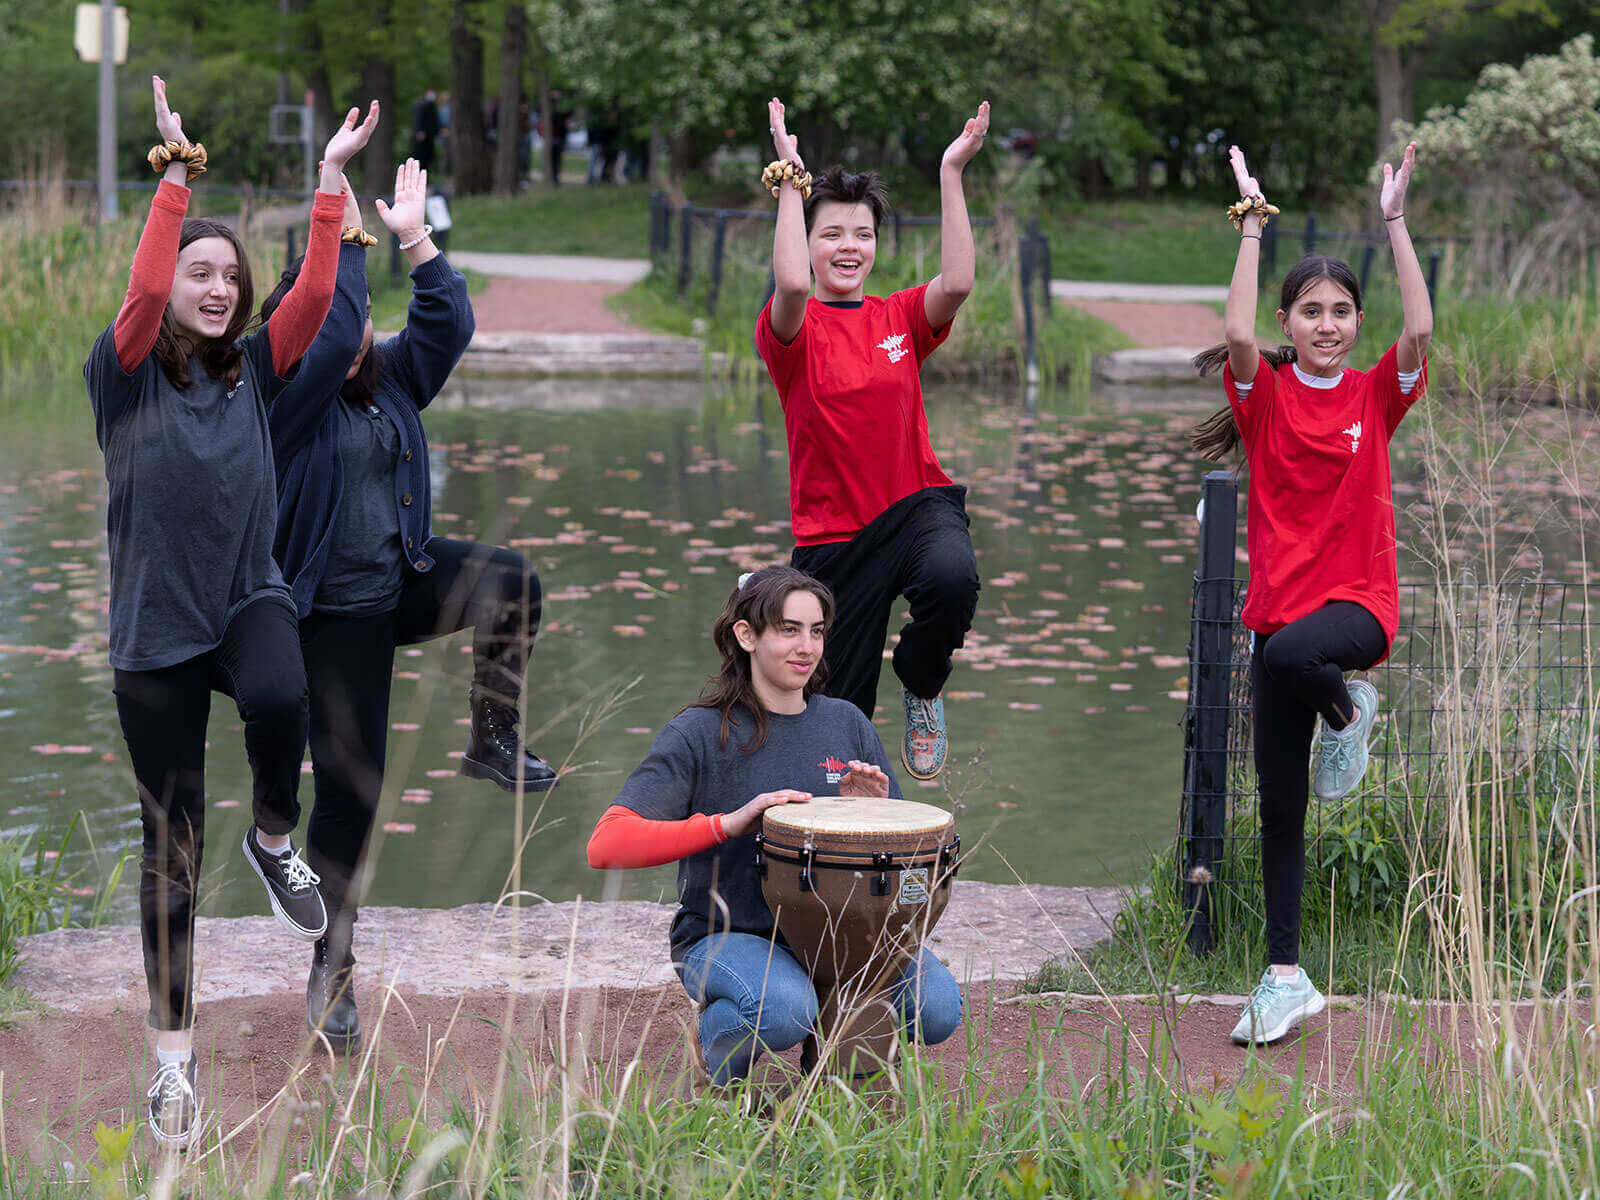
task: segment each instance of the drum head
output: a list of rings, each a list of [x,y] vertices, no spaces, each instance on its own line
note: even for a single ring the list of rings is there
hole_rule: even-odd
[[[810,801],[790,802],[764,811],[764,826],[768,836],[791,830],[798,834],[908,834],[935,834],[949,827],[952,821],[950,813],[935,806],[917,802],[888,798],[858,797],[813,797]]]

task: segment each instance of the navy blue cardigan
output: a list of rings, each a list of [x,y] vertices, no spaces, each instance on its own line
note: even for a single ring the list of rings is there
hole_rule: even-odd
[[[334,408],[347,371],[359,351],[366,318],[365,250],[348,244],[341,247],[336,292],[326,321],[295,375],[268,409],[277,480],[278,518],[274,551],[301,619],[309,614],[328,556],[330,534],[343,492],[344,473]],[[465,280],[440,254],[411,271],[413,290],[404,330],[372,349],[380,355],[381,373],[372,399],[399,431],[400,449],[394,484],[396,508],[408,571],[427,572],[435,563],[426,549],[432,534],[427,440],[419,416],[442,387],[471,340],[475,325]]]

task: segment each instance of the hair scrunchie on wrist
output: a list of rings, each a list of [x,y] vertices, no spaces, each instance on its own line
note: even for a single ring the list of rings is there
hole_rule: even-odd
[[[761,184],[777,198],[784,183],[791,183],[807,200],[811,193],[812,175],[797,163],[789,160],[773,160],[764,170],[761,177]]]
[[[1226,209],[1228,217],[1236,229],[1242,229],[1244,217],[1253,212],[1261,213],[1263,229],[1269,222],[1271,216],[1280,214],[1279,208],[1267,202],[1263,195],[1257,195],[1243,198]]]
[[[207,171],[208,156],[203,144],[184,141],[167,140],[153,146],[146,159],[157,174],[162,174],[173,161],[183,162],[187,168],[186,182],[192,182]]]
[[[341,231],[340,242],[356,245],[365,248],[370,248],[378,245],[379,239],[359,226],[345,226]]]

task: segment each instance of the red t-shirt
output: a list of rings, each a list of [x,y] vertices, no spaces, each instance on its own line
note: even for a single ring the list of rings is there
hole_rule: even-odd
[[[808,297],[804,321],[794,340],[785,346],[771,330],[770,301],[758,318],[755,341],[783,405],[789,450],[792,529],[798,546],[848,540],[896,501],[925,488],[951,485],[932,450],[920,383],[920,365],[949,335],[951,323],[936,332],[928,325],[924,305],[926,284],[884,297],[867,296],[859,306],[836,307]]]
[[[1250,576],[1241,621],[1251,630],[1268,635],[1334,601],[1355,601],[1374,615],[1391,646],[1399,626],[1396,545],[1388,447],[1391,436],[1426,385],[1426,369],[1408,395],[1400,391],[1396,348],[1392,346],[1369,372],[1346,369],[1336,386],[1325,390],[1302,384],[1289,363],[1274,370],[1262,361],[1250,391],[1240,400],[1230,366],[1223,371],[1227,396],[1246,447],[1250,471],[1247,530]]]

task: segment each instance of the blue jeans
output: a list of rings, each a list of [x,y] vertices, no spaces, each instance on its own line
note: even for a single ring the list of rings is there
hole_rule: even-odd
[[[782,1051],[794,1047],[813,1031],[819,1010],[815,989],[807,972],[787,949],[764,936],[739,933],[710,934],[688,948],[679,967],[680,979],[691,999],[701,1006],[699,1035],[706,1066],[715,1084],[724,1084],[747,1075],[762,1050]],[[911,1035],[929,1045],[945,1041],[959,1026],[964,1010],[960,987],[943,964],[924,947],[892,987],[894,998]]]

